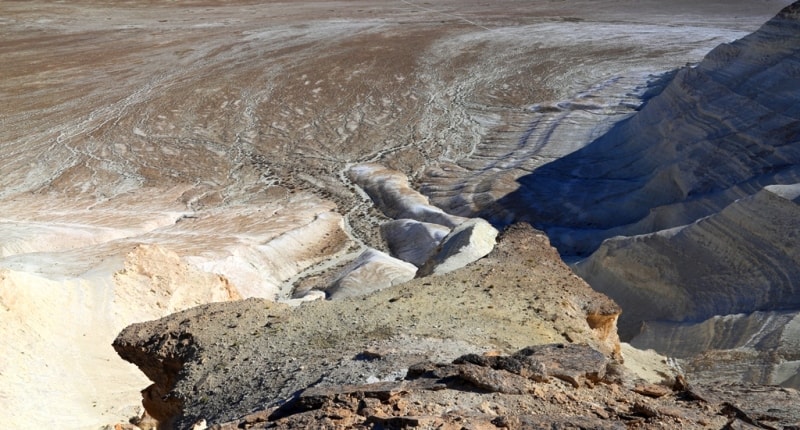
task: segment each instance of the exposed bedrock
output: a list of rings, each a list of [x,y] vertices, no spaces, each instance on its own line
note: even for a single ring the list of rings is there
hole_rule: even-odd
[[[238,419],[209,427],[213,430],[237,430],[243,428],[284,430],[303,428],[349,428],[492,429],[586,429],[621,430],[632,427],[643,429],[680,428],[685,430],[714,428],[735,429],[793,429],[800,418],[800,395],[796,390],[740,384],[720,384],[705,386],[672,386],[661,384],[627,384],[620,380],[626,373],[618,364],[610,363],[590,347],[573,345],[547,345],[540,347],[526,348],[512,355],[464,355],[449,363],[424,362],[412,367],[403,380],[308,388],[280,407],[261,409]],[[580,381],[576,387],[571,381]]]
[[[800,80],[796,77],[800,59],[800,22],[796,16],[800,5],[796,4],[788,7],[754,33],[732,43],[721,45],[708,54],[698,65],[681,69],[659,94],[647,101],[638,113],[614,126],[605,134],[581,149],[541,167],[519,180],[519,189],[488,208],[489,212],[512,212],[517,219],[529,220],[547,232],[563,254],[585,254],[597,249],[602,240],[612,236],[642,234],[684,225],[717,212],[738,199],[755,193],[766,185],[800,183]]]
[[[361,254],[358,258],[347,266],[333,283],[326,291],[327,297],[334,299],[357,296],[366,294],[408,281],[414,278],[418,268],[410,263],[392,257],[378,250],[368,249]]]
[[[142,378],[134,368],[120,361],[108,343],[128,324],[153,319],[200,304],[255,296],[276,299],[281,293],[281,281],[347,247],[348,239],[343,231],[342,216],[331,211],[333,205],[309,194],[286,204],[262,202],[259,206],[230,205],[224,210],[190,210],[180,201],[185,188],[147,190],[97,203],[92,199],[26,196],[6,205],[0,225],[2,247],[0,261],[0,336],[7,341],[0,362],[0,395],[4,404],[3,422],[10,428],[50,427],[55,416],[64,428],[94,428],[137,412]],[[43,414],[31,405],[48,404],[48,414]]]
[[[563,249],[579,250],[573,246],[582,243],[588,251],[597,241],[587,245],[583,239],[648,232],[653,233],[609,238],[588,258],[574,267],[594,288],[615,298],[625,310],[620,319],[620,336],[641,346],[686,359],[685,368],[692,377],[714,381],[731,380],[800,386],[795,315],[800,306],[800,78],[800,3],[794,3],[754,33],[738,41],[715,48],[697,67],[681,70],[661,94],[647,103],[640,113],[576,155],[572,167],[550,167],[567,185],[558,189],[575,202],[581,199],[594,204],[565,210],[593,230],[577,230],[582,224],[551,223],[550,232]],[[638,128],[659,131],[651,134],[637,132]],[[593,177],[601,186],[589,187]],[[607,150],[616,160],[600,153]]]
[[[159,411],[178,405],[181,411],[161,420],[174,420],[178,428],[186,428],[202,417],[211,424],[230,421],[258,409],[275,406],[305,388],[388,381],[403,377],[413,365],[425,360],[448,361],[465,354],[495,350],[509,354],[530,345],[569,343],[588,344],[599,356],[619,358],[620,347],[616,333],[617,304],[593,290],[570,271],[545,236],[526,225],[514,225],[505,231],[491,255],[445,276],[422,278],[363,296],[332,301],[313,301],[294,308],[260,299],[204,305],[159,320],[128,326],[113,343],[120,356],[140,366],[156,385],[147,392],[160,392],[163,402],[153,406]],[[572,372],[568,369],[547,370],[552,376]],[[569,354],[580,362],[583,354]]]
[[[594,288],[615,298],[625,310],[620,320],[620,333],[626,339],[638,333],[640,323],[647,320],[700,321],[716,315],[747,313],[758,310],[795,309],[800,308],[800,208],[800,199],[790,193],[777,194],[768,187],[751,196],[738,200],[719,212],[689,225],[645,235],[609,239],[587,259],[574,266],[576,272],[589,281]]]
[[[351,180],[365,191],[375,205],[387,216],[396,219],[381,225],[381,233],[393,255],[419,267],[416,276],[420,277],[436,274],[444,274],[465,266],[487,255],[493,249],[498,231],[486,221],[480,218],[467,218],[451,215],[430,204],[427,197],[412,189],[405,174],[378,164],[373,163],[354,166],[348,172]],[[380,288],[390,280],[376,283],[374,278],[348,277],[349,291],[367,291]],[[362,265],[368,260],[380,260],[384,265],[391,257],[385,255],[379,259],[377,254],[359,257]],[[341,296],[339,279],[332,287],[334,291],[329,297],[334,298]],[[351,268],[345,268],[344,273],[350,272]]]
[[[774,185],[732,204],[720,212],[690,225],[647,235],[609,239],[589,258],[573,267],[577,272],[592,282],[593,287],[617,298],[625,311],[620,319],[620,335],[639,348],[654,348],[663,354],[684,358],[684,369],[692,379],[710,381],[738,381],[800,387],[800,358],[797,354],[800,333],[797,329],[798,287],[800,260],[797,244],[800,186]]]
[[[126,364],[119,361],[109,344],[122,328],[133,322],[145,321],[205,303],[232,300],[241,298],[231,283],[224,277],[202,271],[178,257],[175,253],[159,245],[127,243],[93,249],[97,254],[85,253],[76,259],[68,254],[41,254],[37,274],[27,270],[22,259],[0,270],[0,338],[4,339],[3,354],[0,358],[0,392],[5,410],[5,426],[12,428],[50,427],[54,416],[62,416],[59,424],[65,428],[87,428],[121,416],[137,415],[135,404],[143,379]],[[31,402],[38,405],[47,404],[47,412],[29,416]]]
[[[440,242],[450,233],[450,229],[439,224],[425,223],[408,219],[399,219],[383,223],[380,227],[382,236],[386,242],[392,254],[403,260],[413,264],[419,267],[426,263],[436,250]]]
[[[700,321],[720,315],[800,308],[800,275],[798,185],[800,175],[800,83],[797,72],[800,61],[800,3],[789,6],[751,35],[712,50],[698,65],[682,69],[632,117],[621,122],[580,150],[543,166],[519,179],[519,190],[486,205],[483,214],[501,223],[508,219],[527,219],[547,232],[563,255],[592,255],[575,268],[595,288],[616,299],[625,310],[620,319],[620,335],[626,340],[637,333],[643,320]]]
[[[663,322],[648,322],[642,326],[640,333],[630,341],[633,346],[645,349],[656,348],[666,354],[680,359],[685,370],[693,379],[719,383],[735,381],[754,383],[763,383],[800,388],[800,314],[796,311],[771,311],[719,316],[701,322],[691,323]]]
[[[467,218],[449,215],[441,209],[430,204],[428,198],[411,188],[407,176],[402,172],[377,164],[363,164],[352,167],[348,172],[351,180],[365,191],[380,210],[387,216],[394,219],[413,219],[417,221],[441,225],[452,228],[462,223]]]
[[[109,358],[108,337],[121,326],[209,300],[222,300],[219,279],[244,297],[285,298],[298,283],[329,276],[328,270],[348,264],[368,247],[381,248],[376,212],[342,174],[354,163],[379,162],[412,177],[415,188],[424,189],[421,172],[429,168],[443,181],[424,195],[452,215],[474,216],[473,206],[440,205],[443,196],[484,205],[516,189],[517,178],[601,135],[609,121],[633,113],[647,76],[700,58],[712,47],[750,32],[787,0],[638,1],[635,9],[623,0],[574,0],[567,2],[440,0],[429,6],[413,1],[264,2],[254,0],[162,2],[140,0],[60,2],[32,0],[0,2],[3,40],[0,65],[0,270],[4,275],[0,304],[7,348],[0,360],[1,421],[8,428],[52,427],[95,428],[112,419],[130,417],[130,405],[139,404],[140,373]],[[178,277],[154,271],[132,283],[115,284],[130,252],[140,244],[165,251],[150,256],[164,263],[180,261]],[[600,331],[616,318],[600,313],[586,322]]]
[[[440,243],[429,260],[417,271],[417,276],[439,275],[444,274],[465,266],[490,253],[494,246],[498,231],[486,221],[480,218],[473,218],[462,223],[451,231]]]

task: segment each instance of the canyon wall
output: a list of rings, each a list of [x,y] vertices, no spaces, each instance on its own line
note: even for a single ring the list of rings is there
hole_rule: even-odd
[[[679,70],[661,92],[645,103],[642,110],[581,150],[547,165],[521,180],[521,190],[507,199],[513,204],[532,201],[530,219],[546,230],[564,253],[593,253],[573,267],[596,289],[614,297],[626,311],[620,319],[621,336],[668,354],[686,356],[686,350],[674,341],[681,336],[714,349],[738,350],[738,360],[770,353],[778,355],[767,365],[758,365],[755,377],[734,364],[728,373],[759,382],[797,384],[794,354],[780,353],[781,344],[751,342],[751,334],[714,333],[706,342],[696,323],[705,320],[702,326],[713,328],[721,316],[777,311],[796,311],[800,306],[798,299],[800,256],[797,245],[800,228],[800,103],[800,81],[796,72],[800,59],[800,4],[790,5],[754,33],[732,43],[717,46],[699,64]],[[784,330],[764,321],[752,323],[767,332]],[[706,360],[707,375],[713,374],[713,360]],[[675,328],[678,322],[687,322],[684,329]],[[759,357],[751,363],[765,363]],[[735,363],[736,359],[718,361]]]
[[[673,322],[695,323],[719,316],[798,309],[798,225],[797,185],[800,181],[800,88],[797,71],[800,54],[800,27],[797,4],[787,6],[753,33],[717,46],[698,62],[633,85],[628,74],[595,85],[569,99],[529,106],[526,132],[509,133],[500,127],[492,130],[471,156],[452,164],[441,163],[428,169],[420,181],[422,190],[439,206],[465,216],[481,215],[498,225],[525,219],[546,232],[565,258],[576,263],[573,268],[595,288],[612,296],[625,309],[619,322],[622,338],[635,340],[646,321],[649,341],[642,343],[671,355],[677,351],[668,340],[659,346],[653,328]],[[635,90],[619,92],[619,84]],[[766,376],[761,382],[776,382]]]
[[[767,185],[797,183],[800,154],[797,96],[800,90],[796,76],[800,35],[796,6],[789,6],[754,33],[734,42],[719,45],[695,66],[686,67],[667,77],[668,83],[647,101],[635,115],[618,123],[598,138],[579,150],[543,166],[519,179],[519,189],[497,203],[548,232],[562,253],[585,255],[595,250],[603,239],[620,235],[631,236],[682,226],[718,212],[738,199],[754,194]]]

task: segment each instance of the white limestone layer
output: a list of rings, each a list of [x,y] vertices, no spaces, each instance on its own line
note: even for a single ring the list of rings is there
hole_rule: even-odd
[[[373,249],[368,249],[342,271],[339,277],[326,291],[329,298],[334,299],[363,295],[409,281],[414,278],[417,270],[416,266],[392,257],[380,251]]]

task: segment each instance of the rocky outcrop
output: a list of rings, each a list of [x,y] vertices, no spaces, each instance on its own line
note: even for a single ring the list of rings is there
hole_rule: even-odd
[[[510,356],[492,356],[466,355],[455,360],[453,364],[472,364],[497,370],[503,370],[525,378],[540,382],[550,381],[550,377],[557,378],[566,382],[576,388],[586,385],[590,386],[604,379],[609,359],[601,353],[584,345],[566,344],[551,344],[526,347]],[[524,394],[527,390],[518,390],[516,394]],[[503,391],[492,387],[490,391]],[[409,371],[409,375],[418,373]]]
[[[398,171],[390,169],[378,164],[363,164],[352,167],[348,173],[351,180],[365,191],[380,210],[387,216],[393,219],[413,219],[417,221],[441,225],[452,228],[462,223],[466,218],[450,215],[437,207],[430,204],[428,198],[411,188],[406,175]]]
[[[368,249],[342,271],[340,275],[326,291],[327,298],[336,299],[363,295],[409,281],[415,277],[417,269],[414,265],[392,257],[382,252],[372,249]]]
[[[190,199],[186,186],[172,189],[153,189],[100,202],[85,198],[23,196],[4,206],[4,217],[17,218],[14,222],[0,221],[4,255],[0,260],[0,332],[8,342],[6,358],[0,360],[0,397],[6,398],[7,412],[0,417],[11,428],[48,426],[56,415],[65,427],[77,428],[94,427],[133,414],[140,405],[142,376],[136,369],[121,362],[108,343],[128,324],[156,318],[200,304],[255,296],[276,299],[285,293],[282,283],[313,265],[336,255],[351,243],[343,230],[343,217],[331,211],[334,205],[307,194],[285,203],[263,203],[256,206],[230,205],[224,210],[191,210],[180,199]],[[43,417],[33,404],[50,404],[52,415]]]
[[[404,376],[412,366],[424,360],[449,361],[466,354],[480,354],[491,349],[511,353],[530,345],[570,342],[590,346],[605,360],[620,357],[615,325],[619,310],[615,303],[588,288],[561,260],[544,235],[522,224],[505,230],[491,254],[473,264],[442,276],[423,278],[358,297],[305,303],[296,308],[256,299],[200,306],[156,321],[133,325],[122,331],[113,346],[123,358],[144,367],[156,385],[147,392],[160,393],[160,400],[180,403],[181,412],[165,419],[174,419],[180,429],[203,417],[213,425],[236,419],[255,409],[277,405],[308,386],[356,385],[374,381],[393,381]],[[565,361],[545,363],[545,373],[556,379],[562,373],[580,385],[594,381],[575,372]],[[593,354],[569,354],[589,363]],[[519,354],[518,362],[536,364]],[[534,347],[529,355],[543,353]],[[180,365],[161,365],[179,360]]]
[[[474,218],[462,223],[451,231],[447,236],[443,238],[431,257],[417,272],[417,276],[439,275],[444,274],[465,266],[489,254],[495,245],[495,241],[498,231],[485,220],[478,218]]]
[[[619,381],[625,373],[624,367],[606,361],[599,352],[581,345],[543,345],[524,349],[510,356],[473,354],[460,357],[450,363],[422,362],[411,367],[403,379],[365,384],[308,387],[278,406],[257,410],[230,421],[212,424],[211,430],[329,428],[439,428],[444,429],[563,428],[623,429],[632,427],[650,429],[673,427],[692,429],[717,428],[794,428],[800,419],[799,392],[780,388],[739,385],[690,386],[680,382],[672,386],[648,384],[630,384]],[[567,382],[549,377],[551,373],[557,377],[568,372]],[[587,378],[582,384],[571,383],[576,375]],[[613,370],[613,375],[606,375],[606,367]],[[584,357],[599,357],[595,361]]]
[[[450,233],[450,228],[437,224],[425,223],[408,219],[400,219],[383,223],[380,227],[382,235],[393,255],[416,266],[421,266],[430,259],[444,237]]]
[[[575,266],[576,272],[589,281],[594,288],[615,298],[626,311],[620,319],[621,332],[627,339],[636,334],[642,321],[664,320],[677,322],[704,320],[719,315],[739,314],[768,309],[800,309],[800,249],[796,245],[795,235],[800,227],[800,200],[786,199],[787,194],[780,195],[766,188],[752,196],[736,201],[718,213],[686,226],[647,235],[609,239],[590,257]]]

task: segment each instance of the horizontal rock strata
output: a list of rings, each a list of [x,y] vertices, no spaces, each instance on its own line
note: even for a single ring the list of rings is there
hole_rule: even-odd
[[[548,232],[559,249],[566,254],[585,254],[594,250],[603,239],[614,236],[647,233],[684,225],[717,212],[739,198],[754,194],[766,185],[798,183],[800,114],[791,101],[800,98],[800,86],[792,71],[800,55],[800,30],[795,5],[788,7],[756,32],[732,43],[720,45],[696,66],[683,68],[671,77],[661,92],[649,99],[634,116],[617,124],[603,135],[579,150],[539,168],[521,179],[519,190],[498,202]]]
[[[441,225],[452,228],[462,223],[466,218],[450,215],[437,207],[430,204],[427,197],[412,189],[405,174],[399,171],[393,170],[377,164],[366,164],[353,167],[348,171],[351,180],[365,190],[377,207],[387,216],[394,219],[413,219],[417,221]]]
[[[660,95],[648,102],[641,112],[609,134],[620,142],[600,140],[585,155],[596,164],[571,169],[578,182],[607,175],[604,186],[620,195],[588,210],[586,217],[599,216],[603,206],[616,212],[626,205],[640,205],[642,216],[631,229],[617,226],[606,231],[619,235],[646,229],[655,233],[609,239],[575,269],[596,288],[616,298],[626,311],[619,322],[622,338],[639,337],[637,343],[687,358],[687,367],[696,377],[798,385],[797,354],[787,353],[773,340],[788,333],[787,344],[794,344],[791,318],[780,317],[800,310],[800,255],[797,244],[800,227],[800,117],[800,83],[795,72],[800,60],[800,2],[789,6],[751,35],[713,50],[698,66],[681,70]],[[614,150],[617,159],[604,164],[599,149]],[[642,168],[653,170],[639,186],[636,174]],[[599,217],[591,225],[608,228],[599,223]],[[606,217],[616,223],[620,216]]]
[[[509,167],[509,176],[480,176],[484,181],[470,178],[469,201],[453,196],[448,178],[467,177],[477,169],[464,161],[449,170],[433,169],[424,189],[439,205],[460,214],[480,214],[499,224],[515,220],[527,220],[547,232],[562,254],[589,258],[576,267],[580,274],[599,290],[615,298],[624,309],[620,322],[623,339],[634,337],[642,320],[699,321],[719,315],[797,309],[798,259],[794,244],[798,227],[796,185],[800,180],[800,112],[797,108],[800,92],[796,71],[800,56],[800,23],[797,3],[786,7],[755,32],[736,41],[719,45],[698,63],[666,75],[641,95],[646,99],[636,113],[596,136],[588,144],[553,161],[538,159],[527,164],[517,162],[517,154],[531,142],[524,136],[512,152],[495,160],[494,168]],[[530,134],[535,142],[544,143],[560,129],[536,121]],[[536,105],[534,118],[542,120],[576,104],[554,106]],[[498,189],[513,189],[510,193],[498,198]],[[530,169],[530,173],[513,173],[513,169]]]
[[[750,197],[741,199],[715,214],[690,225],[647,235],[609,239],[590,257],[575,266],[577,273],[592,283],[593,287],[614,297],[629,310],[622,318],[624,336],[631,336],[642,320],[697,321],[720,315],[746,313],[763,309],[797,309],[800,305],[800,249],[796,245],[800,204],[765,189]]]
[[[796,311],[773,311],[719,316],[713,317],[701,322],[649,322],[642,326],[641,331],[631,341],[636,347],[646,349],[657,348],[670,356],[682,359],[682,367],[695,378],[719,382],[739,381],[749,383],[765,383],[800,388],[800,314]]]

